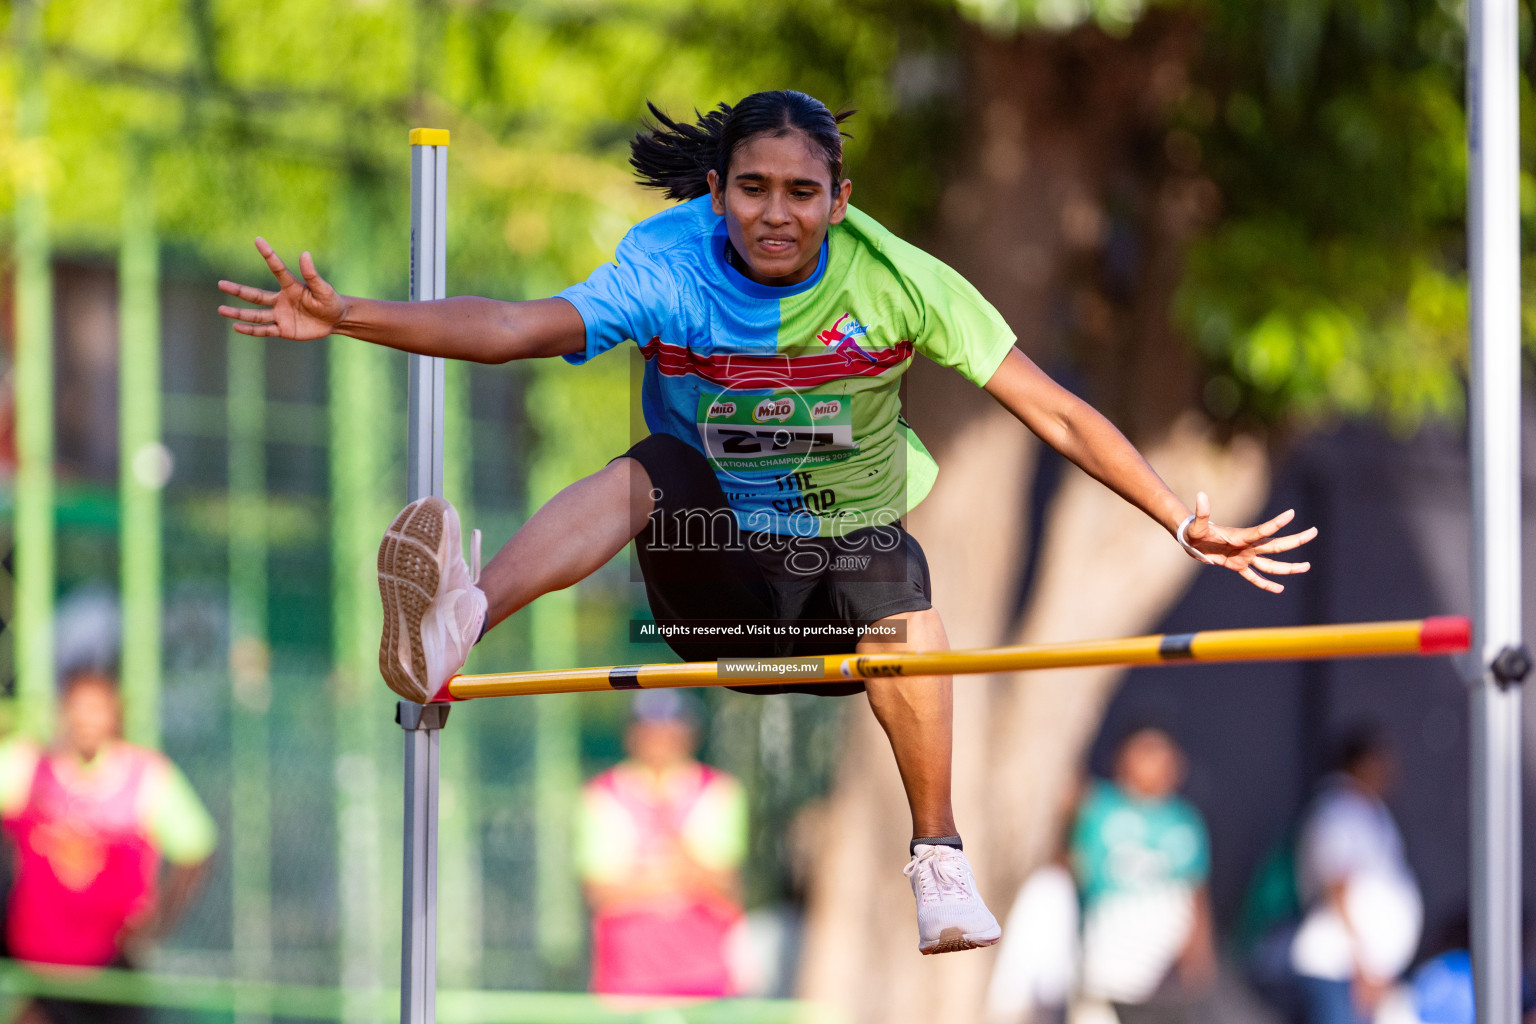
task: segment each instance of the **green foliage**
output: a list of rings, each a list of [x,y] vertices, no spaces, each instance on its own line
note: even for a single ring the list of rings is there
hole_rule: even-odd
[[[1093,24],[1109,32],[1118,34],[1129,30],[1145,11],[1149,0],[956,0],[960,10],[968,17],[996,32],[1013,32],[1023,30],[1061,31],[1085,24]]]
[[[1464,217],[1466,186],[1463,5],[1446,0],[1160,0],[954,0],[963,14],[998,33],[1092,31],[1123,35],[1156,8],[1199,25],[1201,45],[1171,128],[1183,134],[1182,155],[1222,196],[1217,226],[1193,246],[1178,300],[1179,317],[1208,366],[1207,406],[1217,415],[1312,421],[1331,414],[1373,414],[1404,430],[1428,416],[1456,417],[1461,409],[1467,349]],[[1536,99],[1528,66],[1522,84],[1524,166],[1536,156]],[[1536,178],[1524,173],[1520,213],[1527,254],[1536,253]],[[1527,271],[1526,343],[1536,336],[1536,283]],[[1529,36],[1529,9],[1522,8],[1524,36]]]
[[[18,139],[13,102],[0,105],[0,211],[11,208],[18,180],[47,183],[56,239],[66,250],[114,250],[134,146],[148,148],[161,227],[173,250],[242,277],[261,277],[248,240],[259,231],[286,253],[312,248],[324,272],[344,251],[338,219],[364,212],[376,243],[349,276],[404,291],[397,240],[405,237],[406,128],[421,123],[453,129],[449,280],[454,290],[521,298],[552,293],[607,258],[624,229],[662,203],[634,186],[625,166],[627,143],[647,98],[678,114],[765,87],[791,85],[860,110],[849,151],[860,203],[901,227],[921,221],[936,203],[956,118],[945,110],[958,69],[955,11],[998,32],[1059,32],[1087,25],[1120,35],[1149,13],[1152,0],[859,0],[801,0],[765,5],[743,0],[607,0],[447,3],[424,0],[267,0],[251,4],[222,0],[50,0],[45,9],[47,138]],[[1374,412],[1402,425],[1458,409],[1465,348],[1463,37],[1458,6],[1445,0],[1179,0],[1154,5],[1200,21],[1203,42],[1176,125],[1198,139],[1201,167],[1223,196],[1221,223],[1192,253],[1179,304],[1181,318],[1210,368],[1212,411],[1279,416]],[[20,85],[14,48],[0,67],[0,94],[14,99]],[[1522,219],[1536,217],[1536,179],[1525,176]]]
[[[1462,30],[1455,7],[1432,0],[1400,2],[1310,0],[1284,4],[1207,3],[1205,46],[1181,120],[1202,142],[1205,170],[1223,194],[1224,212],[1217,230],[1195,246],[1182,287],[1180,311],[1213,376],[1207,402],[1222,415],[1241,410],[1272,420],[1288,414],[1307,420],[1330,414],[1375,414],[1399,429],[1410,429],[1426,416],[1456,417],[1461,411],[1467,348],[1467,296],[1464,229],[1466,173]],[[1533,179],[1525,173],[1521,214],[1530,251]],[[1522,106],[1529,112],[1533,98],[1528,78],[1522,84]],[[1536,313],[1535,293],[1526,303],[1528,322]],[[1524,130],[1526,157],[1535,140]]]
[[[677,114],[735,99],[757,88],[792,86],[862,108],[859,128],[888,118],[894,110],[887,79],[902,20],[831,0],[802,0],[765,7],[744,1],[680,3],[638,0],[511,4],[328,0],[167,0],[130,4],[99,0],[49,0],[45,13],[47,136],[41,142],[18,139],[13,118],[0,121],[0,211],[12,207],[17,179],[47,182],[56,240],[64,247],[98,252],[114,248],[124,192],[140,186],[127,178],[125,151],[134,144],[150,149],[162,232],[178,250],[252,278],[262,273],[248,243],[259,232],[286,254],[309,247],[324,270],[337,252],[342,193],[369,210],[381,243],[405,237],[408,128],[423,123],[452,130],[449,279],[455,291],[519,297],[547,294],[583,276],[608,257],[625,229],[663,204],[635,186],[626,168],[627,144],[648,99]],[[363,277],[404,289],[401,246],[376,246],[377,267]],[[3,96],[17,96],[17,56],[5,52]]]

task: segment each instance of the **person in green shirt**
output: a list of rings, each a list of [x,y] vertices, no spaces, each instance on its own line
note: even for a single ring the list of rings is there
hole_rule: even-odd
[[[1093,780],[1079,808],[1071,833],[1071,859],[1083,906],[1081,986],[1085,997],[1113,1002],[1122,1021],[1180,1019],[1181,1004],[1208,985],[1215,971],[1213,932],[1207,884],[1210,856],[1207,832],[1200,812],[1177,792],[1185,774],[1184,755],[1166,731],[1144,726],[1127,735],[1116,752],[1113,780]],[[1142,1007],[1159,1002],[1163,1004],[1143,1012]]]
[[[1058,451],[1162,525],[1198,561],[1227,567],[1266,591],[1282,587],[1264,576],[1308,569],[1273,557],[1311,540],[1312,530],[1280,538],[1290,511],[1252,529],[1218,527],[1202,494],[1192,509],[1169,489],[1109,421],[1047,376],[1013,344],[1014,336],[992,306],[955,272],[886,231],[849,203],[854,184],[843,175],[842,116],[803,92],[759,92],[681,124],[661,115],[634,139],[631,158],[642,182],[679,203],[637,225],[590,279],[550,298],[514,303],[467,296],[414,304],[337,294],[304,252],[297,278],[264,240],[256,240],[278,290],[220,281],[220,288],[256,308],[219,307],[242,334],[305,340],[340,334],[420,354],[487,362],[559,356],[578,363],[630,341],[647,359],[641,399],[650,435],[598,472],[567,487],[530,518],[473,581],[463,559],[458,515],[437,497],[404,508],[387,530],[378,555],[384,615],[380,670],[395,692],[417,701],[440,700],[478,637],[542,594],[569,586],[600,568],[633,540],[657,622],[827,620],[855,628],[895,625],[903,641],[839,640],[845,652],[947,649],[921,548],[899,523],[932,483],[934,464],[899,416],[898,381],[920,353],[959,371]],[[920,952],[940,953],[996,943],[1001,931],[978,894],[950,806],[952,686],[948,677],[889,677],[820,692],[864,692],[890,741],[912,812],[909,876],[917,903]],[[684,659],[833,652],[825,645],[765,641],[759,646],[668,640]]]

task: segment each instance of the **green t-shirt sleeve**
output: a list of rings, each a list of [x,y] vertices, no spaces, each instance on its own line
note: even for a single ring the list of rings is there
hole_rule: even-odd
[[[0,817],[15,817],[25,809],[41,753],[36,745],[24,737],[14,736],[0,742]]]
[[[157,770],[158,778],[152,782],[144,812],[146,824],[151,838],[168,862],[179,865],[193,865],[201,862],[211,855],[217,844],[217,826],[182,771],[168,760],[163,760]]]
[[[923,288],[923,330],[914,341],[917,351],[938,363],[955,369],[977,386],[985,386],[999,367],[1017,339],[1002,317],[971,284],[950,268],[936,262],[930,280]]]
[[[576,816],[575,841],[576,864],[580,878],[587,883],[615,882],[623,879],[632,866],[634,854],[634,839],[633,828],[623,807],[599,785],[589,784],[583,789]]]
[[[683,836],[691,855],[704,866],[718,870],[733,870],[740,866],[746,855],[748,842],[748,803],[745,789],[736,779],[722,774],[714,778],[688,817]]]
[[[863,233],[877,248],[904,284],[908,301],[915,306],[909,326],[916,351],[938,363],[955,369],[977,386],[986,385],[1018,338],[1000,314],[964,277],[934,257],[892,234],[860,211],[850,207],[847,217],[849,229]]]

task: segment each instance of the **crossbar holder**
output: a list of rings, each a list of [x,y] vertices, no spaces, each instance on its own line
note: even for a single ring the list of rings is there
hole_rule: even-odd
[[[1505,646],[1494,659],[1489,667],[1497,683],[1504,689],[1523,683],[1534,667],[1531,652],[1525,644]]]

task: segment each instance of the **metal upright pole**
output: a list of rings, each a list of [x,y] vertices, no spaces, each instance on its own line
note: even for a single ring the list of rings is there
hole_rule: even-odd
[[[446,194],[448,130],[416,129],[411,132],[412,164],[412,210],[410,287],[411,301],[437,300],[446,296]],[[414,355],[409,357],[409,383],[408,488],[410,500],[443,493],[443,430],[444,360]]]
[[[1516,1024],[1519,1019],[1521,915],[1520,684],[1531,662],[1521,643],[1520,462],[1520,291],[1517,0],[1471,0],[1468,6],[1468,140],[1469,152],[1468,247],[1471,301],[1474,636],[1471,676],[1471,837],[1472,933],[1477,1019],[1484,1024]]]
[[[436,987],[437,845],[439,801],[439,735],[448,715],[448,705],[421,705],[401,700],[395,718],[405,732],[405,753],[401,1024],[434,1024]],[[410,133],[412,160],[412,206],[409,298],[414,302],[445,297],[446,189],[448,130],[417,128]],[[442,359],[411,355],[408,372],[408,490],[410,500],[443,493],[443,416],[444,368]]]

